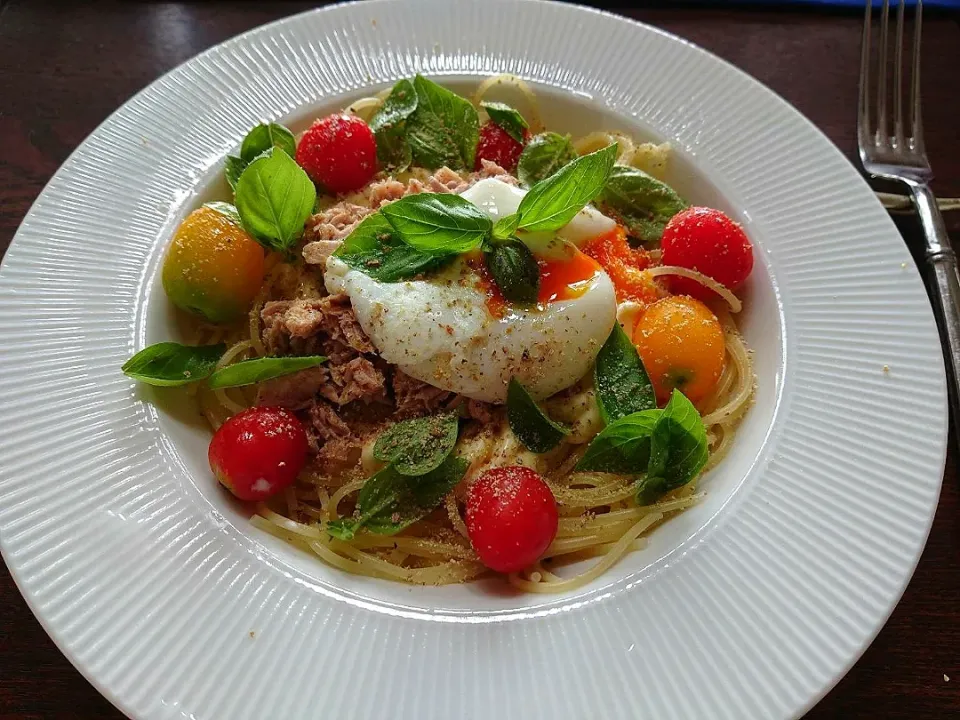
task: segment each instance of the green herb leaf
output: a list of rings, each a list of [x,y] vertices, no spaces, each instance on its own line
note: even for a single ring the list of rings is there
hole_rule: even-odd
[[[630,234],[644,243],[654,243],[659,242],[667,222],[687,205],[671,187],[640,170],[632,167],[615,165],[598,200],[605,211],[619,219],[628,229]]]
[[[446,165],[454,169],[473,167],[479,134],[479,122],[476,110],[470,102],[447,89],[417,74],[413,82],[417,95],[417,108],[407,121],[407,139],[410,145],[414,162],[418,165],[432,169]]]
[[[511,137],[519,143],[524,144],[524,132],[529,126],[520,113],[515,109],[503,103],[495,102],[481,102],[481,106],[486,110],[491,121],[504,130]]]
[[[697,476],[706,464],[709,454],[705,429],[700,415],[691,402],[679,390],[674,390],[653,431],[651,439],[651,450],[647,476],[637,494],[642,505],[652,502],[662,493],[684,485]]]
[[[537,262],[529,248],[515,237],[494,244],[484,255],[487,267],[505,299],[513,303],[527,304],[536,302],[539,290],[540,270]]]
[[[301,167],[286,153],[271,149],[254,161],[243,171],[236,189],[236,205],[244,227],[256,240],[269,249],[283,251],[288,250],[303,233],[305,222],[312,212],[316,196],[316,187]]]
[[[658,419],[663,411],[656,409],[652,409],[627,415],[611,423],[592,440],[586,452],[575,467],[575,471],[590,471],[629,474],[639,474],[646,471],[651,451],[651,437]]]
[[[412,116],[418,106],[418,98],[416,90],[412,82],[405,79],[395,84],[392,90],[380,108],[371,119],[369,124],[376,137],[378,159],[381,165],[398,171],[406,168],[412,161],[412,151],[406,137],[407,120]]]
[[[616,322],[613,329],[597,355],[594,372],[595,385],[600,412],[604,422],[608,424],[631,414],[656,408],[655,392],[635,347],[618,322]]]
[[[410,167],[413,162],[412,149],[403,132],[398,130],[385,131],[377,136],[377,153],[378,161],[382,167],[387,168],[395,172],[401,172]]]
[[[418,121],[415,125],[412,121],[406,134],[406,140],[411,150],[411,163],[429,169],[437,169],[443,167],[458,169],[465,167],[461,152],[457,144],[445,129],[439,126],[435,117],[428,113],[418,113],[416,118]]]
[[[382,214],[376,213],[365,218],[350,234],[333,254],[351,267],[381,282],[396,282],[412,278],[435,269],[454,259],[455,255],[439,256],[423,252],[404,242]]]
[[[232,190],[236,191],[237,184],[242,173],[247,166],[247,162],[241,158],[236,156],[226,156],[224,164],[224,171],[226,179]]]
[[[296,141],[292,132],[282,125],[275,123],[264,123],[258,125],[248,132],[242,143],[240,157],[245,163],[251,163],[259,156],[268,150],[275,147],[280,149],[292,158],[296,155]]]
[[[546,132],[533,137],[527,144],[522,152],[518,162],[518,177],[523,184],[529,187],[551,175],[564,166],[576,159],[577,155],[570,140],[569,136],[564,136],[551,132]]]
[[[240,361],[217,370],[210,376],[209,385],[213,389],[243,386],[253,384],[279,377],[322,364],[328,358],[321,356],[297,356],[295,357],[266,357]]]
[[[209,376],[226,350],[226,344],[199,346],[186,346],[173,342],[162,342],[147,347],[134,355],[120,369],[130,377],[150,385],[167,387],[180,386],[201,380]]]
[[[396,127],[401,125],[417,110],[418,100],[417,90],[411,80],[403,79],[396,83],[382,105],[370,120],[369,125],[374,134],[382,130]]]
[[[516,213],[499,218],[493,228],[493,237],[498,240],[504,240],[514,235],[517,229],[519,222],[519,217]]]
[[[373,451],[374,458],[383,462],[391,463],[396,471],[403,475],[410,476],[423,475],[437,468],[452,451],[456,443],[459,430],[458,414],[454,412],[401,421],[391,426],[377,438]]]
[[[380,211],[403,241],[422,252],[437,255],[461,254],[478,247],[491,230],[492,222],[487,214],[471,203],[458,195],[439,193],[422,193],[407,196],[384,207]]]
[[[519,381],[512,377],[508,387],[507,406],[508,421],[512,431],[528,449],[536,453],[543,453],[555,447],[569,432],[568,428],[550,419]]]
[[[364,527],[376,534],[393,535],[426,516],[440,504],[445,496],[461,481],[469,465],[464,459],[451,456],[431,472],[415,477],[403,476],[392,466],[388,466],[366,481],[359,493],[356,512],[353,517],[334,521],[328,524],[327,531],[335,537],[345,540],[351,540],[359,528]]]
[[[607,181],[616,158],[617,146],[612,144],[605,148],[574,160],[549,177],[533,186],[524,197],[518,209],[519,228],[532,232],[558,230],[569,222],[582,208],[599,195]]]
[[[335,538],[345,541],[351,541],[355,536],[357,530],[361,527],[358,519],[351,517],[344,517],[329,521],[326,527],[326,531]]]
[[[204,203],[204,206],[217,212],[226,217],[238,225],[242,225],[242,223],[238,212],[235,206],[229,203],[218,201]]]

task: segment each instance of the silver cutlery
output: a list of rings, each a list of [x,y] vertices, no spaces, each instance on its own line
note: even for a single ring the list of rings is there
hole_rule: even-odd
[[[929,186],[933,174],[925,151],[922,126],[920,81],[921,53],[922,0],[917,0],[913,24],[911,58],[904,58],[905,13],[904,0],[899,0],[896,10],[893,62],[892,111],[888,89],[888,53],[890,26],[889,0],[884,0],[880,14],[879,45],[875,64],[871,47],[872,20],[872,0],[866,0],[865,19],[863,28],[859,85],[858,136],[859,154],[864,170],[870,175],[902,184],[911,197],[925,235],[924,260],[930,272],[932,301],[941,336],[948,375],[948,389],[955,432],[960,442],[960,395],[957,384],[960,377],[960,278],[954,253],[935,197]],[[903,83],[904,63],[909,63],[909,100],[904,102]]]

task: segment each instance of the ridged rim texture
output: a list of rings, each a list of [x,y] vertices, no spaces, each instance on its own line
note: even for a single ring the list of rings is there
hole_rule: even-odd
[[[799,715],[841,677],[885,621],[916,565],[936,504],[945,454],[946,412],[943,367],[933,318],[920,279],[898,234],[854,169],[806,120],[754,81],[716,58],[658,31],[583,8],[534,2],[362,3],[289,18],[227,42],[174,70],[127,103],[84,142],[44,190],[18,232],[0,272],[0,532],[5,560],[34,611],[68,657],[121,709],[138,718],[654,718],[779,718]],[[724,188],[733,188],[779,284],[786,342],[782,402],[754,481],[740,491],[726,518],[689,551],[644,582],[619,586],[597,601],[495,623],[395,615],[346,601],[258,557],[188,490],[189,483],[169,459],[154,413],[117,369],[137,344],[138,306],[170,214],[245,130],[263,117],[280,118],[306,103],[416,73],[485,75],[502,71],[588,94],[620,113],[640,118],[696,158]]]

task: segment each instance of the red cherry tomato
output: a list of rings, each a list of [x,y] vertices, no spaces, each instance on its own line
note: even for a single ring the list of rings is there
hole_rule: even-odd
[[[340,194],[360,189],[370,182],[377,170],[375,135],[361,118],[346,114],[335,114],[316,121],[303,135],[296,149],[296,160],[314,181],[320,183],[329,191]]]
[[[475,169],[480,170],[482,166],[482,160],[487,160],[495,163],[512,174],[516,170],[519,158],[524,148],[524,143],[519,143],[502,128],[491,121],[480,127],[475,164]],[[525,130],[523,135],[525,142],[529,137],[529,133]]]
[[[291,485],[305,464],[308,448],[306,433],[301,423],[291,411],[277,407],[254,407],[243,411],[227,420],[215,433],[208,450],[209,463],[219,482],[241,500],[258,501],[269,497]]]
[[[558,515],[555,499],[550,489],[536,472],[526,467],[512,466],[492,469],[483,474],[470,488],[467,501],[466,523],[471,543],[484,565],[499,572],[507,573],[520,571],[538,559],[549,546],[557,533]]]
[[[691,207],[675,215],[668,223],[663,233],[661,245],[663,265],[675,265],[698,271],[712,278],[731,290],[737,289],[747,278],[752,271],[754,260],[751,243],[740,226],[719,210],[702,207]],[[695,280],[674,276],[669,278],[670,289],[673,293],[688,295],[704,300],[712,299],[716,294]]]

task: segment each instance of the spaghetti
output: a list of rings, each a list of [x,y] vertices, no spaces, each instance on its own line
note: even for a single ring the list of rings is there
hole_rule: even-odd
[[[503,412],[495,412],[489,423],[470,419],[454,451],[471,463],[465,481],[446,497],[441,507],[395,536],[384,536],[360,532],[350,541],[334,538],[324,531],[325,523],[352,514],[364,478],[379,467],[366,447],[355,469],[336,476],[323,475],[308,466],[288,493],[258,506],[253,525],[349,573],[418,584],[438,585],[468,581],[488,572],[471,547],[463,517],[466,485],[490,467],[524,464],[540,473],[554,494],[560,518],[557,535],[541,559],[527,570],[507,576],[510,584],[524,591],[540,593],[568,591],[592,581],[628,553],[644,546],[646,534],[703,498],[693,482],[646,506],[637,505],[638,477],[573,470],[589,442],[603,429],[590,373],[578,385],[545,401],[549,412],[572,429],[556,448],[539,456],[526,450],[511,432]],[[710,455],[707,468],[715,466],[730,449],[738,425],[752,400],[755,385],[751,359],[733,318],[743,305],[731,291],[706,275],[685,268],[660,265],[658,250],[646,254],[652,266],[644,270],[662,298],[670,294],[661,280],[675,274],[702,284],[722,297],[725,307],[715,307],[726,345],[724,367],[712,395],[698,403],[707,432]],[[310,296],[318,290],[308,271],[273,254],[268,260],[269,269],[246,322],[226,334],[219,328],[198,324],[194,329],[197,339],[206,343],[226,341],[230,344],[219,365],[266,355],[261,314],[266,301]],[[616,142],[619,162],[661,177],[669,159],[669,144],[638,143],[621,132],[594,132],[573,143],[581,155]],[[250,389],[214,390],[203,388],[198,392],[201,409],[213,429],[256,400]],[[503,74],[483,81],[472,99],[476,106],[495,91],[510,90],[522,97],[533,132],[543,127],[535,93],[523,80]],[[644,310],[644,303],[627,300],[619,304],[617,317],[629,335]],[[383,104],[386,93],[353,102],[346,110],[368,120]],[[560,568],[592,559],[587,570],[570,576]],[[414,169],[399,179],[424,177]],[[358,203],[364,202],[363,193],[348,198]]]

